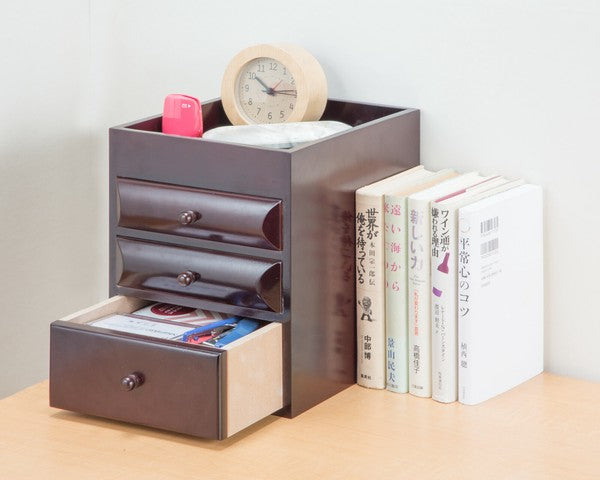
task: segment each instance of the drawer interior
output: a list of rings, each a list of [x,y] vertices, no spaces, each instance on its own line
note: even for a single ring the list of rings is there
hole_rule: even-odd
[[[154,302],[139,298],[127,296],[114,296],[105,301],[62,318],[58,321],[65,322],[69,322],[75,324],[85,325],[94,329],[103,330],[103,328],[94,326],[93,322],[107,316],[115,314],[130,314]],[[219,348],[213,347],[206,345],[200,346],[204,349],[213,349],[217,351],[226,351],[233,352],[247,348],[242,346],[247,344],[253,349],[253,339],[267,335],[267,331],[280,331],[282,326],[278,323],[269,323],[263,321],[260,328],[229,344]],[[161,341],[191,346],[178,340],[167,340],[161,339]],[[277,357],[281,357],[281,348],[276,351],[270,351],[269,356],[273,355]],[[115,334],[128,335],[137,335],[125,332],[114,331]],[[273,364],[274,358],[270,358],[269,365]],[[189,329],[193,329],[194,325],[189,324]],[[170,323],[167,321],[161,321],[164,323]]]
[[[158,339],[91,326],[89,323],[109,315],[133,313],[151,302],[133,297],[116,296],[53,323],[51,329],[51,354],[50,377],[52,406],[181,432],[209,438],[226,438],[284,407],[283,398],[282,324],[266,323],[262,327],[222,348],[188,344],[180,341]],[[130,370],[140,372],[142,377],[147,379],[140,387],[131,392],[122,392],[119,383],[121,377],[130,374]]]
[[[103,302],[97,304],[64,317],[59,321],[70,322],[77,324],[85,324],[112,314],[123,313],[131,313],[142,308],[152,302],[140,298],[123,296],[114,296]]]

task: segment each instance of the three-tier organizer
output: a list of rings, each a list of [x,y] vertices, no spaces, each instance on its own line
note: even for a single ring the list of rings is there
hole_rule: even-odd
[[[55,407],[210,438],[224,439],[272,413],[293,417],[356,382],[354,195],[356,188],[419,164],[419,111],[411,109],[329,100],[322,119],[349,123],[352,129],[286,151],[162,134],[160,115],[110,129],[110,299],[51,324],[50,404]],[[159,339],[90,326],[88,322],[110,314],[132,312],[155,300],[263,320],[263,327],[222,349]],[[203,104],[205,130],[229,124],[219,99]]]

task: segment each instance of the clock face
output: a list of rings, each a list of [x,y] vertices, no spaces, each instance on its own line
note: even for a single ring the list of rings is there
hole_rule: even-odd
[[[295,80],[288,68],[281,62],[269,57],[261,57],[250,60],[242,67],[237,78],[235,96],[240,110],[250,123],[282,123],[288,119],[296,107],[297,95]]]

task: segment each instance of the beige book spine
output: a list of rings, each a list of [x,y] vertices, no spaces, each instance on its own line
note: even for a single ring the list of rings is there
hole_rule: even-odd
[[[385,388],[385,305],[384,274],[383,195],[374,196],[361,194],[356,192],[356,303],[357,343],[357,383],[365,387],[380,389]]]
[[[408,237],[407,241],[408,265],[408,292],[409,364],[409,393],[421,397],[431,397],[431,325],[430,294],[431,285],[430,272],[430,222],[429,201],[408,198]]]

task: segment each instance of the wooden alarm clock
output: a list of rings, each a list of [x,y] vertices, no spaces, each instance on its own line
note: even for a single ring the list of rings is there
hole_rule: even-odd
[[[327,82],[325,74],[319,62],[304,48],[289,44],[262,44],[245,48],[231,60],[224,74],[221,91],[222,103],[228,118],[234,125],[309,121],[320,120],[327,102]]]

